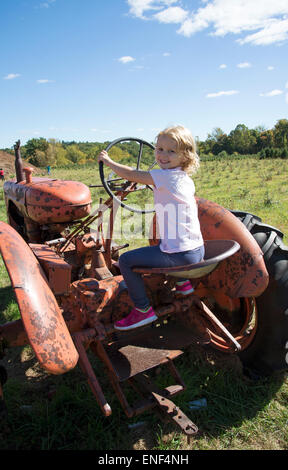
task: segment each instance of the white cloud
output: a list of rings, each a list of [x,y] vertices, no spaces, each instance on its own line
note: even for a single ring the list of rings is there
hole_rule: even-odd
[[[38,78],[37,83],[41,84],[52,83],[54,82],[54,80],[46,79],[39,79]]]
[[[202,0],[202,5],[197,9],[183,10],[181,0],[128,0],[131,14],[139,18],[156,20],[162,23],[180,23],[178,33],[188,37],[201,31],[208,30],[209,34],[222,37],[228,34],[238,35],[237,41],[241,44],[265,45],[278,43],[282,43],[288,39],[288,0]]]
[[[269,92],[264,93],[260,93],[260,96],[267,97],[272,97],[277,96],[283,94],[283,91],[278,89],[275,89]]]
[[[8,76],[2,77],[6,80],[10,80],[14,79],[21,76],[20,75],[20,74],[11,73],[7,75]]]
[[[46,0],[45,2],[41,2],[39,6],[41,8],[48,8],[57,0]]]
[[[134,58],[130,56],[123,56],[119,58],[118,61],[124,64],[135,61],[135,58]]]
[[[188,14],[189,13],[180,7],[170,7],[154,15],[154,19],[155,17],[159,22],[164,23],[181,23],[184,21]]]
[[[165,57],[167,57],[171,56],[171,53],[170,52],[167,52],[163,53],[164,58]]]
[[[283,42],[288,39],[288,19],[284,19],[282,20],[270,18],[261,30],[256,33],[247,36],[243,39],[237,40],[241,44],[251,43],[255,45],[268,45],[274,43],[279,43]]]
[[[239,91],[235,90],[230,90],[228,91],[221,91],[213,93],[208,93],[206,96],[206,98],[216,98],[222,96],[229,96],[234,95],[239,93]]]
[[[227,67],[227,65],[225,64],[221,64],[219,67],[219,69],[226,69]]]
[[[267,70],[271,71],[274,70],[274,66],[269,66],[268,65]]]
[[[127,0],[127,2],[130,8],[130,13],[135,16],[139,18],[145,19],[144,13],[150,10],[154,11],[161,10],[161,8],[177,3],[178,3],[178,0]]]
[[[128,0],[128,2],[127,2],[130,7],[130,13],[135,16],[141,18],[143,18],[143,13],[147,10],[148,10],[152,8],[153,0]]]
[[[237,67],[240,68],[249,68],[251,67],[251,63],[247,62],[245,62],[237,64]]]

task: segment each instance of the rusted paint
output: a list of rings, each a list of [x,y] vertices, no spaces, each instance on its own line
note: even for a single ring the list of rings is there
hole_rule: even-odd
[[[6,323],[0,326],[0,359],[2,353],[5,348],[12,347],[23,346],[30,343],[29,341],[23,325],[22,319],[20,319],[15,321]]]
[[[219,268],[205,278],[205,284],[211,286],[215,289],[223,289],[224,293],[233,298],[240,297],[244,297],[259,296],[267,287],[269,280],[269,276],[265,264],[262,251],[253,237],[243,224],[229,211],[216,203],[203,199],[197,198],[199,217],[203,238],[207,240],[224,239],[231,239],[237,241],[240,245],[240,250],[221,264]]]
[[[253,237],[243,224],[228,210],[214,202],[204,199],[196,198],[198,206],[198,213],[202,232],[204,240],[215,240],[224,239],[237,241],[240,245],[240,250],[232,256],[223,261],[215,271],[201,279],[205,286],[216,291],[221,290],[227,295],[233,298],[259,296],[267,287],[269,280],[269,276],[265,264],[262,251]],[[151,234],[150,245],[158,244],[156,216],[152,222],[151,227]]]
[[[32,244],[28,244],[37,258],[40,264],[43,268],[48,280],[49,285],[52,291],[56,295],[63,295],[68,294],[70,290],[71,280],[71,273],[72,267],[51,248],[49,246],[41,244]]]
[[[101,387],[97,379],[93,369],[85,351],[85,347],[95,336],[95,332],[93,329],[89,329],[82,332],[75,333],[73,336],[75,344],[79,353],[79,361],[81,368],[86,375],[91,389],[102,411],[105,416],[110,416],[112,412],[111,408],[104,395]]]
[[[89,214],[91,210],[91,194],[89,188],[84,184],[80,182],[59,180],[55,180],[44,178],[32,178],[32,182],[28,184],[25,180],[18,183],[14,181],[5,182],[4,187],[5,199],[7,208],[10,200],[13,201],[23,215],[31,218],[35,222],[43,224],[68,222],[81,219]]]
[[[24,216],[28,216],[26,209],[25,202],[25,195],[27,188],[25,184],[25,182],[21,182],[17,183],[13,181],[6,181],[3,188],[4,190],[4,194],[6,206],[6,207],[8,211],[9,201],[12,201],[21,213]]]
[[[161,394],[151,391],[152,395],[157,402],[162,412],[164,412],[167,417],[179,426],[186,435],[190,436],[196,434],[198,431],[198,427],[170,400]]]
[[[35,256],[19,234],[11,227],[3,222],[0,222],[0,245],[1,253],[15,293],[24,326],[30,343],[41,366],[52,374],[61,374],[75,367],[78,360],[78,354],[54,296],[47,283],[45,275]]]
[[[100,322],[105,325],[113,323],[124,316],[127,315],[133,306],[132,302],[129,297],[127,290],[123,286],[123,276],[115,276],[113,277],[97,281],[94,279],[86,279],[73,283],[74,290],[75,288],[82,307],[82,311],[86,311],[87,323],[91,328]]]

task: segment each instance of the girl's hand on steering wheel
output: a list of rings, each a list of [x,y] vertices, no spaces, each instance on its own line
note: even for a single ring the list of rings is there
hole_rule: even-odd
[[[101,160],[102,161],[104,165],[105,164],[109,166],[109,163],[112,162],[113,162],[106,151],[104,150],[102,150],[98,156],[98,164]]]

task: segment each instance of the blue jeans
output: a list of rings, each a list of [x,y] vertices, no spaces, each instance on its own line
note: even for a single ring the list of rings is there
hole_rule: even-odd
[[[119,266],[124,279],[127,286],[129,295],[135,306],[141,309],[146,309],[150,304],[149,300],[146,294],[144,283],[141,274],[131,271],[135,267],[172,267],[198,263],[204,258],[204,246],[183,252],[171,253],[166,253],[161,251],[159,245],[155,246],[148,246],[125,252],[119,257]],[[179,282],[181,279],[177,278]]]

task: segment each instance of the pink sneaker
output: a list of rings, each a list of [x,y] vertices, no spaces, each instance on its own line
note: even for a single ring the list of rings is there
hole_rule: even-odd
[[[118,330],[128,330],[149,324],[157,319],[157,317],[152,307],[150,307],[148,311],[144,313],[140,311],[135,308],[134,307],[128,316],[118,321],[114,324],[114,328]]]
[[[187,280],[187,281],[180,285],[176,284],[176,294],[185,295],[186,295],[190,294],[194,292],[194,289],[191,284],[189,280]]]

